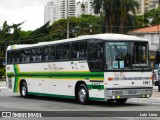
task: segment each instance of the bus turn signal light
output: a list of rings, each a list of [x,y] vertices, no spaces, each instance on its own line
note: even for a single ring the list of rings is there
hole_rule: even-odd
[[[108,80],[111,81],[114,79],[109,77]]]

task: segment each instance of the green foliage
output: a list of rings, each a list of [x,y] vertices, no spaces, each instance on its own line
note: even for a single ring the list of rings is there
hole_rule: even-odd
[[[137,22],[137,26],[140,28],[149,26],[150,25],[156,25],[160,24],[160,6],[159,8],[148,11],[150,12],[144,13],[144,15],[137,16],[136,18]]]
[[[38,28],[31,33],[32,36],[40,34],[44,34],[48,35],[49,33],[49,28],[48,30],[49,22],[48,22],[45,24],[39,28]]]
[[[144,18],[144,15],[138,15],[140,16],[136,16],[137,26],[139,28],[145,27],[148,26],[148,20],[147,22]]]
[[[109,32],[114,33],[112,32],[119,33],[125,33],[133,27],[131,26],[135,26],[136,24],[136,20],[134,14],[136,13],[136,9],[140,8],[139,7],[139,3],[137,1],[133,0],[94,0],[93,4],[94,10],[95,13],[98,14],[103,15],[105,20],[104,20],[106,27],[106,32]],[[129,13],[132,12],[132,14]]]
[[[70,37],[71,38],[76,37],[81,35],[92,34],[96,34],[101,33],[102,29],[101,31],[100,21],[98,17],[90,15],[83,15],[78,18],[74,17],[69,18],[69,23],[70,27],[69,29],[70,35],[69,33]],[[61,19],[53,23],[50,27],[51,27],[50,32],[50,34],[55,36],[57,40],[58,39],[64,39],[66,38],[67,24],[67,20],[65,19]]]
[[[6,69],[4,68],[0,68],[0,78],[2,78],[2,76],[6,76]]]
[[[2,57],[0,54],[0,69],[4,67],[2,64],[5,60],[5,57]]]
[[[152,25],[156,25],[160,24],[160,6],[159,8],[151,10],[148,12],[144,14],[145,21],[149,23],[149,19],[153,19],[152,20],[150,24]]]

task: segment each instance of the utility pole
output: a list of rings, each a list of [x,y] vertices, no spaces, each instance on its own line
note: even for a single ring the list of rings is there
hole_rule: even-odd
[[[67,0],[67,40],[69,37],[69,4],[68,1],[70,0]]]

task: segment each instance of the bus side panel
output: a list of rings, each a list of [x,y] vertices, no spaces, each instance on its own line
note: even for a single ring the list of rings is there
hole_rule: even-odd
[[[6,73],[7,79],[6,80],[7,84],[7,88],[10,90],[12,90],[14,92],[19,92],[17,91],[16,90],[16,79],[13,65],[6,65]]]
[[[98,89],[90,89],[89,92],[89,99],[92,100],[104,100],[104,90]]]

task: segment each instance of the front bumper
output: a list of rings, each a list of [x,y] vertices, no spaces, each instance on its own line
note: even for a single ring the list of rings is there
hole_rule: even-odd
[[[117,99],[130,98],[147,98],[151,97],[153,91],[153,87],[130,87],[126,88],[105,88],[105,100],[113,99]]]

